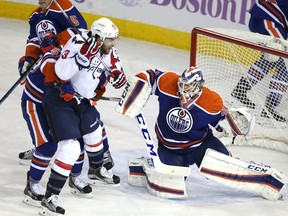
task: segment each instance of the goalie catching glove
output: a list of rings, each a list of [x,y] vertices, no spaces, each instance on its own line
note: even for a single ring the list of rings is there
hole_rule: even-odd
[[[148,82],[138,77],[132,76],[130,76],[123,92],[120,100],[116,108],[116,112],[118,112],[124,115],[126,115],[132,118],[136,117],[139,113],[140,114],[148,99],[151,94],[152,90],[151,86],[149,86]]]
[[[254,116],[251,114],[247,108],[230,108],[226,117],[227,120],[231,129],[232,133],[234,137],[238,135],[243,135],[245,136],[249,134],[247,133],[250,133],[254,126],[255,122]]]

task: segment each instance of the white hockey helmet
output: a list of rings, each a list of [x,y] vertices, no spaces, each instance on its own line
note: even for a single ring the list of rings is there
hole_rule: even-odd
[[[203,75],[201,70],[194,66],[191,66],[185,70],[179,78],[178,81],[178,90],[183,101],[182,105],[188,102],[190,106],[197,98],[198,98],[202,90],[204,83]]]
[[[117,27],[110,19],[104,17],[97,20],[92,23],[91,28],[92,36],[99,35],[101,40],[104,42],[105,38],[114,38],[118,37],[119,31],[119,30]]]

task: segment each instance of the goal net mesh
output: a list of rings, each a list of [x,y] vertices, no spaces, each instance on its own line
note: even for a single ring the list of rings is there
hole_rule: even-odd
[[[219,93],[223,99],[225,105],[230,108],[248,107],[255,118],[255,124],[254,128],[246,138],[240,137],[236,137],[234,145],[245,145],[258,146],[288,153],[288,128],[287,124],[288,114],[287,78],[288,74],[285,64],[288,66],[288,55],[283,50],[283,45],[276,41],[271,37],[249,32],[234,30],[215,29],[211,30],[199,28],[192,29],[190,64],[198,66],[202,70],[206,86]],[[227,145],[231,144],[231,137],[223,137],[219,138]],[[223,126],[228,128],[227,124]]]

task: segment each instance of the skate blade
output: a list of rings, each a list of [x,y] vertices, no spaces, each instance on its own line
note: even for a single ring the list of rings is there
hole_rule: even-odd
[[[38,201],[34,200],[30,197],[26,195],[23,199],[22,202],[23,200],[23,204],[24,203],[31,206],[40,208],[41,206],[41,201]]]
[[[70,191],[73,195],[89,199],[92,199],[93,197],[93,196],[92,192],[87,194],[79,192],[77,189],[71,188],[70,187]]]
[[[63,214],[58,213],[49,211],[47,208],[41,207],[40,211],[38,213],[39,215],[46,216],[63,216]]]
[[[107,187],[120,187],[120,183],[117,184],[104,182],[100,180],[94,180],[96,179],[91,180],[93,179],[88,179],[88,183],[92,186],[96,186]]]

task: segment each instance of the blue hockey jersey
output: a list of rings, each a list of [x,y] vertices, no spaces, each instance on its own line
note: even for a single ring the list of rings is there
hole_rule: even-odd
[[[149,82],[153,89],[152,94],[158,95],[159,107],[159,112],[155,128],[156,134],[159,141],[169,149],[176,150],[190,151],[192,148],[200,146],[202,142],[208,134],[209,126],[217,127],[219,122],[224,119],[227,111],[220,96],[216,93],[205,87],[204,86],[200,95],[192,109],[188,110],[180,106],[180,98],[178,95],[178,87],[177,83],[180,76],[173,72],[162,72],[156,69],[154,70],[149,70],[139,73],[137,76]]]

